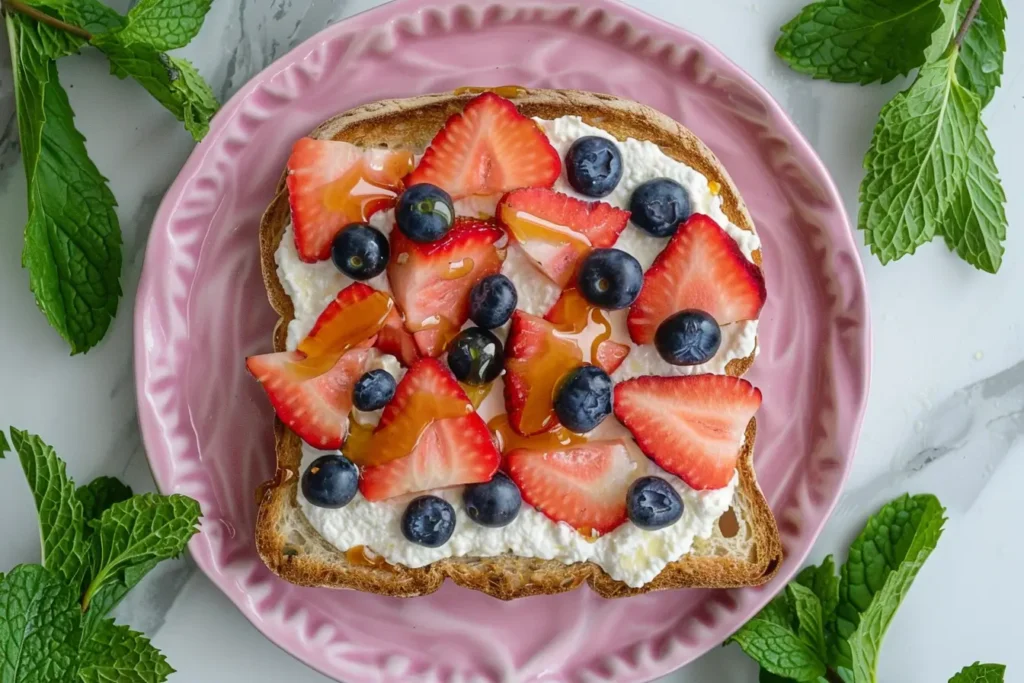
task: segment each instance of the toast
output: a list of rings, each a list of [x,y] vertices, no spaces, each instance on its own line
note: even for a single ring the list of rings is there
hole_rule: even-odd
[[[709,539],[697,539],[689,553],[668,565],[657,577],[640,587],[631,587],[608,576],[598,565],[587,561],[572,564],[507,554],[495,557],[449,557],[418,569],[365,560],[365,555],[336,549],[313,530],[296,501],[303,442],[279,421],[275,424],[276,476],[260,489],[256,539],[259,554],[268,567],[282,578],[299,585],[352,589],[399,597],[411,597],[435,592],[447,577],[458,584],[504,600],[572,590],[586,582],[603,597],[622,597],[658,590],[695,587],[722,588],[758,585],[772,579],[781,562],[782,548],[775,520],[755,478],[752,460],[756,430],[754,419],[748,424],[738,464],[738,481],[731,509],[719,521]],[[573,114],[621,139],[630,138],[654,142],[669,156],[692,167],[719,186],[723,211],[734,225],[753,232],[754,225],[733,182],[711,152],[692,133],[668,117],[642,105],[611,96],[578,91],[519,89],[505,93],[525,116],[552,119]],[[472,93],[430,95],[371,103],[338,115],[317,128],[309,137],[347,141],[360,146],[423,149],[450,116],[460,111]],[[274,332],[274,350],[285,351],[288,325],[294,317],[294,308],[279,279],[275,255],[290,219],[287,189],[283,176],[276,196],[263,217],[259,237],[263,275],[270,302],[281,318]],[[741,376],[754,361],[752,355],[729,361],[725,374]],[[760,252],[754,251],[751,258],[760,265]]]

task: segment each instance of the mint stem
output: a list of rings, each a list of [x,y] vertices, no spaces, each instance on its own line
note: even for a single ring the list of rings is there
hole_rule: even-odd
[[[845,683],[841,677],[837,673],[831,669],[827,669],[825,677],[829,683]]]
[[[87,41],[91,40],[92,36],[89,32],[81,28],[64,22],[35,8],[29,6],[18,0],[2,0],[2,8],[22,14],[42,23],[46,24],[54,28],[68,33],[74,35]]]
[[[974,21],[980,9],[982,0],[974,0],[966,15],[964,20],[953,42],[959,48],[967,33]]]

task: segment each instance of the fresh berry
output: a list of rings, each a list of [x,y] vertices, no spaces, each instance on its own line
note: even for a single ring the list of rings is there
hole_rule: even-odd
[[[435,548],[441,546],[449,540],[454,532],[456,524],[456,518],[454,509],[450,503],[439,497],[431,495],[419,496],[411,501],[402,515],[401,524],[401,530],[406,539],[413,543],[427,547]]]
[[[675,233],[681,223],[691,216],[691,204],[688,192],[678,182],[665,178],[658,178],[643,183],[635,189],[630,201],[630,210],[633,223],[651,235],[658,237],[667,237]]]
[[[396,384],[394,377],[384,369],[374,369],[362,375],[354,386],[353,401],[356,408],[362,411],[373,411],[381,409],[391,401],[395,394]]]
[[[623,167],[621,154],[615,142],[599,136],[585,136],[575,141],[567,152],[565,161],[567,178],[571,186],[578,192],[586,196],[598,198],[610,194],[618,184],[623,174]]]
[[[628,224],[629,213],[602,202],[587,202],[544,188],[528,188],[510,192],[503,197],[496,210],[496,216],[527,254],[549,278],[564,288],[573,277],[579,260],[593,248],[611,247]]]
[[[709,217],[698,214],[689,219],[669,242],[645,274],[642,292],[628,312],[627,323],[629,333],[634,342],[644,345],[653,342],[658,328],[665,319],[681,310],[694,309],[705,311],[721,325],[758,318],[766,298],[765,282],[760,269],[745,258],[736,242]]]
[[[451,196],[442,189],[428,183],[423,183],[407,188],[398,199],[395,215],[398,228],[407,237],[415,242],[426,243],[435,241],[443,237],[451,228],[454,221],[455,212]]]
[[[593,363],[610,375],[620,367],[622,363],[629,354],[631,350],[630,346],[609,340],[599,342]]]
[[[392,206],[402,186],[402,179],[413,165],[412,152],[381,149],[367,149],[345,142],[301,138],[294,146],[288,162],[287,185],[296,245],[301,261],[312,263],[330,258],[332,242],[340,230],[351,223],[364,222],[375,212]]]
[[[580,266],[577,283],[578,289],[589,302],[598,307],[609,310],[618,310],[628,307],[637,299],[644,284],[644,276],[642,267],[636,258],[624,251],[612,248],[592,250],[583,260]]]
[[[386,237],[378,230],[366,224],[356,223],[343,228],[333,240],[331,256],[335,265],[342,273],[355,280],[361,281],[371,279],[384,271],[390,256],[390,248]]]
[[[401,315],[396,307],[392,311],[378,335],[376,341],[376,346],[381,352],[395,356],[403,366],[409,367],[422,357],[412,334],[406,329]]]
[[[497,274],[486,277],[476,284],[471,292],[470,299],[470,319],[478,326],[485,329],[493,329],[504,325],[510,318],[518,303],[518,295],[515,286],[509,278],[504,275]]]
[[[479,328],[468,328],[460,333],[449,345],[447,357],[448,365],[456,379],[471,386],[480,386],[488,384],[497,378],[504,368],[504,353],[502,343],[492,332]]]
[[[418,347],[424,355],[433,357],[439,355],[469,317],[469,299],[472,288],[481,280],[500,271],[505,252],[496,245],[505,237],[503,231],[494,224],[469,218],[457,218],[453,228],[441,240],[427,244],[414,243],[398,231],[392,232],[392,257],[387,270],[389,280],[396,302],[404,313],[406,328],[412,332]]]
[[[386,293],[377,291],[363,283],[354,283],[339,292],[334,299],[318,317],[308,335],[298,346],[297,350],[307,356],[302,363],[310,377],[326,372],[332,368],[340,357],[353,348],[368,348],[374,345],[379,334],[390,317],[395,314],[394,303]]]
[[[340,449],[347,431],[349,413],[352,406],[352,391],[355,382],[364,371],[371,353],[363,348],[347,352],[326,374],[310,377],[309,372],[302,364],[304,357],[301,352],[282,352],[249,357],[246,361],[247,369],[263,386],[280,420],[310,446],[323,450]]]
[[[507,471],[520,490],[525,501],[554,521],[566,523],[588,537],[609,533],[627,520],[626,502],[628,489],[635,475],[637,464],[631,457],[627,448],[621,441],[593,441],[584,444],[553,450],[516,449],[506,455]]]
[[[395,396],[385,408],[374,435],[384,434],[386,445],[397,448],[404,439],[410,450],[383,464],[366,466],[363,470],[359,489],[367,500],[376,501],[406,494],[459,485],[489,481],[500,463],[500,456],[492,441],[490,432],[481,417],[474,411],[465,393],[451,374],[436,359],[428,358],[419,361],[410,368],[399,384]],[[424,428],[423,409],[436,410],[443,404],[459,408],[451,417],[427,421]],[[375,456],[391,457],[379,452]]]
[[[684,509],[683,502],[679,494],[665,479],[654,476],[644,476],[633,482],[627,493],[627,509],[629,518],[637,527],[647,530],[656,530],[672,525],[680,519]]]
[[[455,199],[476,195],[500,194],[521,187],[551,186],[560,175],[561,162],[557,152],[534,121],[520,114],[512,102],[488,91],[469,101],[462,112],[451,116],[433,139],[415,170],[407,179],[407,184],[430,183],[445,189]]]
[[[553,403],[556,387],[567,372],[582,364],[582,352],[574,341],[560,336],[554,324],[518,310],[513,315],[505,348],[506,358],[506,373],[504,377],[504,396],[510,425],[520,435],[529,436],[552,429],[558,425]]]
[[[303,474],[301,480],[301,489],[304,498],[316,507],[334,509],[343,507],[351,501],[358,489],[358,468],[344,456],[339,454],[326,454],[313,461]]]
[[[697,490],[718,489],[727,485],[733,476],[747,425],[761,403],[761,392],[743,379],[722,375],[701,375],[670,377],[643,376],[620,383],[615,388],[614,405],[615,415],[632,433],[641,450],[665,470],[682,478],[688,485]]]
[[[607,373],[594,365],[584,365],[573,370],[560,382],[554,402],[555,411],[562,425],[571,431],[582,434],[592,431],[612,412],[612,382]]]
[[[463,491],[463,500],[467,514],[473,521],[485,527],[496,528],[507,526],[518,516],[522,502],[522,497],[518,487],[508,476],[498,471],[489,482],[468,485]]]
[[[660,356],[668,363],[679,366],[699,365],[707,362],[715,356],[721,344],[721,331],[716,321],[709,315],[700,310],[688,309],[674,314],[664,320],[657,329],[655,336],[655,346]]]

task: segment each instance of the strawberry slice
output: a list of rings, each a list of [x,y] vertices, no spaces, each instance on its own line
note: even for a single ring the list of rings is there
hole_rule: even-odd
[[[610,375],[615,372],[629,354],[631,350],[630,346],[609,340],[603,340],[598,345],[593,363]]]
[[[699,490],[724,488],[733,477],[747,425],[761,404],[761,392],[744,379],[721,375],[706,374],[691,376],[665,377],[645,376],[618,383],[614,391],[614,411],[617,418],[630,430],[641,450],[665,470],[677,475],[693,488]]]
[[[506,470],[520,488],[523,499],[555,522],[565,522],[584,535],[593,537],[610,532],[627,520],[626,502],[628,488],[637,475],[637,464],[622,441],[595,441],[560,449],[544,450],[516,449],[506,455]]]
[[[763,275],[757,266],[745,258],[736,242],[712,219],[696,213],[681,226],[645,274],[643,287],[639,296],[629,310],[627,324],[631,338],[638,344],[652,343],[658,327],[668,316],[685,309],[697,309],[707,312],[721,325],[739,321],[757,319],[766,300],[766,290]]]
[[[416,362],[402,379],[391,402],[385,408],[380,422],[368,444],[365,458],[356,452],[352,457],[361,463],[385,460],[384,464],[364,467],[359,485],[363,496],[370,501],[382,500],[405,494],[490,480],[501,461],[485,422],[473,409],[465,393],[451,374],[436,359],[428,358]]]
[[[395,313],[394,303],[388,295],[361,283],[355,283],[340,291],[336,297],[318,317],[310,332],[297,348],[305,357],[301,363],[312,377],[324,373],[333,368],[339,358],[351,349],[373,347],[380,330]]]
[[[393,205],[403,186],[402,179],[413,166],[413,155],[410,151],[359,147],[346,142],[302,138],[295,143],[288,164],[287,184],[296,244],[301,260],[312,263],[329,258],[332,241],[339,231],[348,224],[367,220],[375,212]]]
[[[396,301],[404,313],[406,328],[413,333],[417,347],[423,355],[433,357],[440,354],[469,317],[469,295],[474,285],[485,277],[500,272],[506,251],[496,245],[504,238],[504,232],[492,223],[470,218],[457,218],[454,225],[445,237],[435,242],[423,244],[410,241],[398,229],[391,232],[391,259],[387,268],[388,278]]]
[[[529,188],[511,191],[503,197],[496,210],[497,217],[528,255],[549,278],[564,288],[573,277],[578,261],[593,248],[612,247],[628,223],[630,213],[601,202],[586,202],[546,188]]]
[[[504,394],[510,426],[520,435],[529,436],[555,428],[559,423],[554,411],[553,399],[558,383],[569,371],[582,364],[582,352],[574,341],[558,335],[556,325],[517,309],[513,315],[505,347],[506,369],[504,380]]]
[[[534,121],[520,114],[512,102],[491,92],[485,92],[468,102],[462,112],[451,116],[433,139],[415,170],[406,180],[407,184],[430,183],[445,189],[456,200],[467,196],[500,194],[520,187],[551,186],[561,173],[561,158]]]
[[[301,352],[283,352],[253,356],[246,359],[247,370],[263,385],[280,420],[304,441],[315,448],[327,450],[340,448],[346,435],[354,385],[367,368],[372,353],[367,349],[357,349],[344,354],[329,372],[310,379],[301,363],[304,357]]]
[[[392,312],[380,332],[376,340],[376,346],[380,351],[397,357],[401,364],[408,368],[422,357],[417,346],[413,335],[406,330],[401,316],[396,308]]]

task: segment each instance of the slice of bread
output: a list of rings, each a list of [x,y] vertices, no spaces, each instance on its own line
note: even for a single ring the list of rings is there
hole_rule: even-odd
[[[416,569],[365,561],[359,550],[347,553],[330,545],[312,528],[298,506],[297,493],[302,450],[301,439],[277,421],[275,431],[277,466],[275,479],[260,488],[256,538],[258,551],[269,568],[286,580],[301,585],[353,589],[406,598],[436,591],[448,577],[458,584],[503,599],[569,591],[587,582],[603,597],[629,596],[656,590],[693,587],[722,588],[759,585],[775,575],[783,555],[775,519],[755,479],[752,460],[756,427],[754,419],[748,425],[738,466],[739,480],[732,507],[722,518],[709,539],[698,539],[689,554],[669,564],[655,579],[636,589],[611,578],[597,565],[589,562],[569,564],[508,554],[496,557],[452,557]],[[552,119],[573,114],[621,139],[632,138],[652,141],[670,156],[699,171],[720,188],[724,212],[736,226],[753,231],[754,225],[733,182],[716,158],[697,137],[672,119],[643,105],[611,96],[578,91],[518,89],[505,93],[526,116]],[[425,148],[450,115],[458,112],[473,93],[431,95],[366,104],[330,119],[310,134],[315,138],[341,140],[366,147]],[[287,193],[283,176],[276,197],[267,209],[260,228],[260,245],[264,280],[271,304],[281,317],[274,334],[275,351],[285,350],[288,323],[294,318],[293,304],[279,281],[275,254],[290,219]],[[726,374],[741,376],[753,363],[753,355],[728,362]],[[754,251],[753,259],[760,264],[760,252]]]

